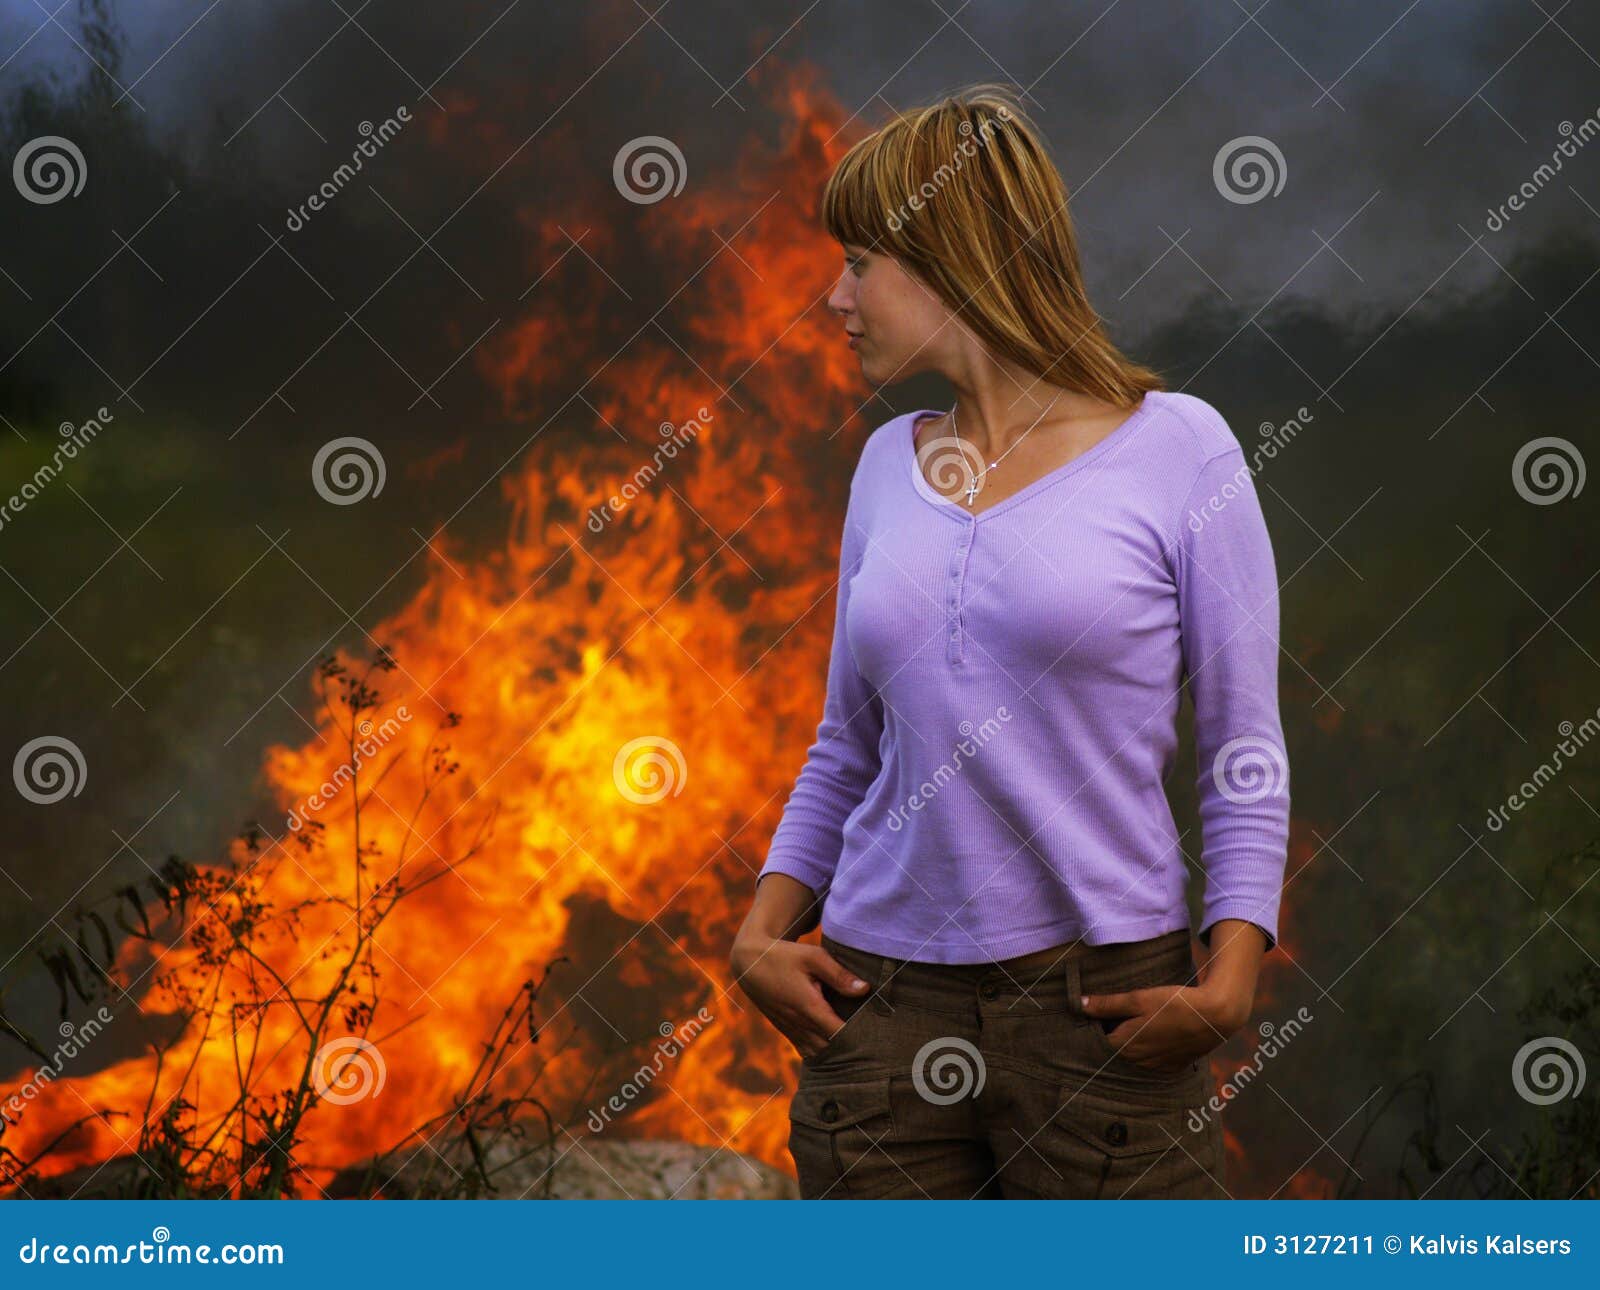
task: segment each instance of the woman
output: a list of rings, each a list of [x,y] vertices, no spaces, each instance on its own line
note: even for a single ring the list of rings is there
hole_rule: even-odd
[[[878,426],[863,447],[847,501],[827,695],[818,732],[779,823],[730,961],[742,989],[803,1055],[789,1138],[803,1197],[1215,1197],[1228,1195],[1206,1055],[1248,1021],[1261,956],[1275,944],[1288,830],[1288,775],[1277,705],[1278,598],[1273,552],[1240,447],[1220,414],[1119,354],[1086,299],[1063,182],[1010,91],[987,85],[900,117],[849,150],[824,188],[823,219],[846,257],[830,301],[873,386],[936,371],[955,388],[953,407],[898,416]],[[1175,754],[1180,687],[1186,679],[1194,705],[1205,892],[1198,936],[1207,953],[1197,973],[1191,946],[1185,852],[1162,788]],[[797,940],[820,922],[820,947]]]

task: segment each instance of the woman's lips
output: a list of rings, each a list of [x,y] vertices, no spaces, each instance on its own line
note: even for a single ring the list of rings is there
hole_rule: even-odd
[[[849,340],[849,347],[853,350],[858,348],[862,337],[858,335],[852,335]]]

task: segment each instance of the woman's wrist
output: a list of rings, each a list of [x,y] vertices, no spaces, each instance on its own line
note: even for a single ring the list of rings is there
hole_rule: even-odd
[[[736,936],[736,940],[748,935],[754,936],[763,945],[775,939],[797,940],[817,925],[820,912],[818,896],[809,886],[786,873],[774,871],[758,879],[753,904]]]
[[[1216,980],[1204,982],[1197,986],[1201,1011],[1211,1025],[1225,1036],[1231,1036],[1248,1022],[1254,1003],[1254,983]]]
[[[751,964],[757,961],[771,944],[777,939],[758,930],[741,928],[735,937],[729,956],[729,962],[736,976],[743,976]]]
[[[1211,1023],[1221,1032],[1229,1035],[1246,1025],[1252,1012],[1260,960],[1266,948],[1266,937],[1259,927],[1242,919],[1219,919],[1210,930],[1210,952],[1201,970],[1198,987],[1202,1007]]]

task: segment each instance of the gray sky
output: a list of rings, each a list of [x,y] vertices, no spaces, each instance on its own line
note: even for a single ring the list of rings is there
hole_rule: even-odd
[[[762,6],[759,26],[742,5],[667,3],[653,21],[636,5],[554,7],[516,0],[442,5],[397,1],[369,7],[312,0],[151,0],[119,9],[130,47],[123,81],[161,128],[193,134],[218,104],[249,118],[250,143],[290,168],[337,151],[347,122],[394,103],[523,82],[554,94],[558,117],[583,117],[596,138],[648,131],[699,144],[696,165],[718,165],[713,141],[760,126],[759,68],[769,60],[815,64],[846,108],[875,124],[889,110],[984,76],[1021,83],[1070,184],[1092,287],[1103,311],[1138,332],[1200,300],[1263,305],[1280,293],[1353,318],[1411,306],[1439,310],[1504,274],[1517,253],[1560,233],[1593,241],[1600,229],[1600,147],[1581,149],[1504,228],[1490,232],[1485,219],[1556,154],[1564,122],[1576,127],[1600,110],[1600,14],[1579,5],[1510,0],[1212,4],[1126,0],[1103,3],[794,3]],[[0,0],[0,49],[12,59],[0,77],[44,60],[73,75],[84,58],[34,0]],[[1223,200],[1212,163],[1229,142],[1252,135],[1270,141],[1281,191],[1250,203]],[[508,151],[548,119],[545,93],[530,100],[526,119],[501,119]],[[637,93],[643,76],[664,92]]]

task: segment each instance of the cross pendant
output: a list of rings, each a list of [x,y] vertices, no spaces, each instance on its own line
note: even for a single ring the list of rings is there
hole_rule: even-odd
[[[982,477],[975,477],[968,485],[966,491],[966,503],[970,507],[977,492],[982,486],[982,482],[986,479],[987,469]],[[990,463],[988,470],[994,469],[996,463]]]

